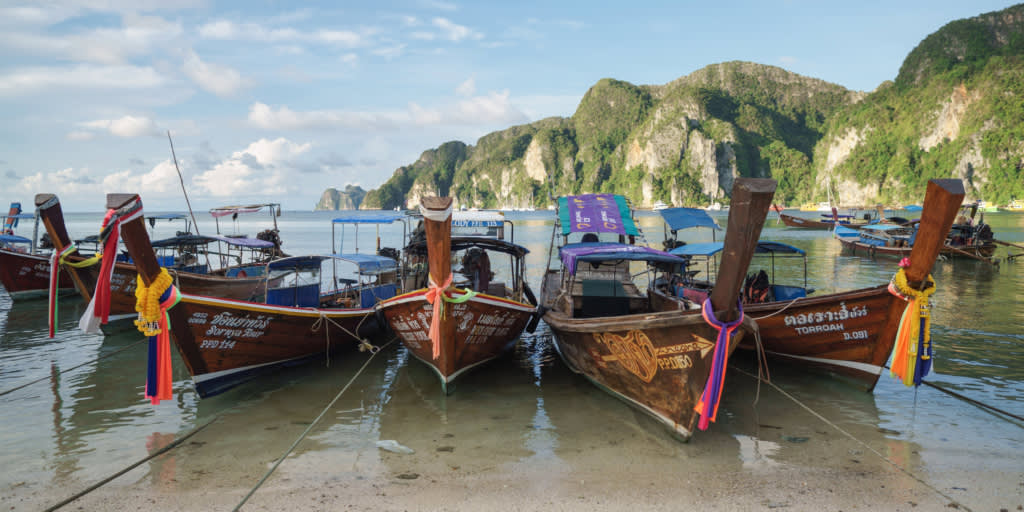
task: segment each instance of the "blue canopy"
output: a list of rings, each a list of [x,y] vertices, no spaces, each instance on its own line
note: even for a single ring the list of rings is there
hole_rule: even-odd
[[[332,223],[372,224],[389,224],[407,216],[403,212],[391,211],[353,211],[351,212],[342,213],[340,217],[333,219]]]
[[[923,207],[919,205],[908,205],[903,207],[903,209],[907,211],[912,212],[922,211]]]
[[[669,253],[678,256],[711,256],[721,251],[724,247],[724,242],[716,242],[694,243],[675,248]],[[779,242],[769,241],[759,241],[755,249],[755,254],[794,254],[805,255],[805,251],[801,249],[791,245]]]
[[[837,226],[834,232],[834,235],[839,238],[854,238],[859,237],[860,233],[858,229],[855,229],[843,226]]]
[[[31,244],[31,240],[27,238],[15,235],[0,235],[0,242],[5,243],[18,243]]]
[[[384,271],[397,269],[397,262],[390,258],[368,254],[353,253],[349,254],[335,254],[299,256],[283,258],[268,263],[268,270],[319,269],[322,261],[330,259],[337,259],[357,264],[359,272]]]
[[[35,219],[35,213],[20,213],[12,215],[4,214],[0,215],[2,217],[8,219]]]
[[[564,245],[560,249],[560,256],[563,264],[570,274],[575,274],[576,266],[578,261],[595,262],[622,260],[675,263],[684,263],[683,258],[652,248],[625,244],[606,242],[585,242]]]
[[[691,256],[711,256],[721,251],[724,247],[724,242],[706,242],[704,243],[688,243],[685,245],[675,248],[670,251],[670,254],[686,257]]]
[[[359,272],[374,271],[385,271],[397,269],[397,262],[393,259],[376,255],[357,253],[349,253],[347,254],[332,254],[330,257],[354,263],[358,266]]]
[[[673,231],[685,229],[693,227],[707,227],[720,230],[722,229],[717,223],[705,210],[697,208],[683,208],[668,208],[659,211],[664,220]]]
[[[312,255],[314,256],[299,256],[283,258],[275,260],[267,264],[268,270],[281,270],[304,269],[319,269],[322,261],[329,258],[327,256]]]
[[[229,237],[221,235],[204,235],[214,240],[221,241],[232,245],[256,249],[262,249],[275,247],[274,243],[256,238],[240,237]]]
[[[896,224],[889,224],[877,223],[862,227],[862,229],[868,229],[872,231],[880,232],[889,231],[898,231],[896,230],[906,231],[909,229],[907,226]]]

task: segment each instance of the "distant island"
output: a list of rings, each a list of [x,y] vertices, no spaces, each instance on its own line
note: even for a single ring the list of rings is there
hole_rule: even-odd
[[[314,209],[314,211],[329,210],[358,210],[368,192],[358,186],[349,184],[342,191],[335,188],[329,188],[324,191]]]

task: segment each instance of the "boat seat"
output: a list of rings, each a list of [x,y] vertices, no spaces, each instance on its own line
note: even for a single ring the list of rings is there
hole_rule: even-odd
[[[486,293],[493,296],[498,297],[506,297],[506,286],[504,282],[491,282],[488,286]]]
[[[606,280],[586,279],[581,281],[581,288],[582,294],[579,299],[580,308],[578,317],[585,318],[620,316],[630,314],[630,296],[620,280]]]

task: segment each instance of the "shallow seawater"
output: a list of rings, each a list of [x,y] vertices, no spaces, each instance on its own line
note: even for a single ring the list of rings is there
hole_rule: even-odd
[[[846,500],[843,487],[869,493],[862,506],[901,509],[911,502],[934,506],[957,500],[969,507],[1014,509],[1024,501],[1024,423],[926,386],[907,389],[885,374],[872,394],[836,379],[790,367],[771,367],[771,385],[756,381],[757,364],[738,355],[731,363],[718,421],[685,444],[674,440],[662,427],[569,371],[556,354],[543,323],[505,357],[460,378],[452,395],[443,395],[434,373],[389,339],[373,340],[383,348],[376,356],[354,351],[279,372],[206,399],[199,399],[176,353],[174,399],[154,407],[143,396],[147,348],[140,334],[86,335],[76,329],[84,304],[76,297],[60,299],[58,337],[47,339],[45,301],[13,303],[0,292],[0,490],[0,509],[37,510],[56,504],[187,436],[178,446],[139,465],[70,507],[111,508],[116,496],[145,494],[149,507],[231,510],[283,455],[290,453],[245,508],[273,509],[261,494],[330,487],[378,501],[382,508],[449,509],[434,487],[463,489],[509,503],[545,504],[537,496],[554,497],[554,502],[599,508],[670,503],[685,491],[713,501],[750,487],[762,495],[735,494],[739,509],[791,506],[801,509],[825,491],[801,489],[800,482],[837,481],[829,492]],[[939,288],[933,299],[934,370],[928,382],[1012,414],[1024,417],[1024,259],[995,269],[973,261],[939,261],[933,272]],[[896,261],[844,255],[827,232],[786,229],[769,219],[761,237],[799,246],[809,252],[808,283],[822,293],[882,284],[892,276]],[[328,252],[331,212],[285,212],[279,219],[286,251],[295,254]],[[547,212],[513,213],[516,241],[529,249],[527,271],[535,291],[547,262],[554,218]],[[1024,244],[1024,214],[988,214],[998,239]],[[100,214],[68,214],[72,236],[91,234],[99,226]],[[638,218],[651,246],[662,240],[660,218],[647,212]],[[182,505],[173,496],[205,493],[209,506]],[[383,246],[400,246],[401,228],[380,230]],[[802,280],[804,268],[776,262],[780,276]],[[377,447],[385,439],[414,450],[411,454],[394,453]],[[360,229],[359,248],[376,246],[376,231]],[[238,227],[253,232],[266,226],[267,218],[256,217]],[[700,479],[700,472],[722,477],[710,482]],[[351,232],[345,234],[346,251],[355,243]],[[158,223],[157,236],[175,229]],[[705,231],[689,239],[711,240]]]

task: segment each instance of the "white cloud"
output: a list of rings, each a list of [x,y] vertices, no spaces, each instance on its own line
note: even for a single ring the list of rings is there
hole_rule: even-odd
[[[329,110],[298,112],[283,106],[274,109],[265,104],[257,102],[250,107],[248,122],[258,128],[278,130],[323,129],[379,130],[398,129],[405,125],[412,124],[423,126],[446,125],[466,126],[504,124],[528,122],[530,118],[511,103],[508,90],[480,96],[469,96],[455,103],[436,107],[425,107],[410,101],[405,112],[352,112]]]
[[[350,66],[355,66],[358,62],[359,58],[357,54],[351,53],[347,53],[340,56],[339,59],[341,62]]]
[[[432,41],[437,37],[434,33],[422,31],[415,31],[409,34],[410,38],[417,40],[428,41]]]
[[[46,173],[40,172],[22,178],[16,187],[25,194],[33,194],[44,191],[67,197],[101,197],[107,193],[120,192],[143,192],[149,194],[166,194],[180,187],[177,173],[173,164],[169,161],[164,161],[149,171],[141,173],[129,170],[116,171],[99,179],[92,178],[98,174],[88,168],[68,168]]]
[[[408,15],[401,18],[403,26],[409,27],[413,27],[418,26],[421,24],[420,20],[414,16],[408,16]]]
[[[492,92],[485,96],[478,96],[459,101],[452,115],[453,120],[468,124],[483,123],[496,123],[500,124],[509,123],[521,123],[529,120],[526,116],[509,102],[510,91],[506,90],[501,92]]]
[[[484,35],[465,26],[457,24],[445,18],[439,17],[435,17],[432,21],[433,25],[442,31],[444,37],[451,41],[458,42],[467,39],[481,39]]]
[[[357,47],[362,45],[365,41],[361,35],[351,31],[327,30],[318,30],[313,35],[313,40],[325,43],[336,44],[340,44],[347,47]]]
[[[402,43],[394,45],[376,48],[370,51],[371,54],[382,57],[389,60],[396,58],[402,55],[407,44]]]
[[[66,134],[66,139],[73,141],[86,141],[91,140],[95,138],[95,132],[87,131],[73,131]]]
[[[426,7],[440,10],[453,11],[457,10],[457,5],[450,2],[446,2],[438,0],[420,0],[420,3]]]
[[[224,40],[238,40],[276,43],[301,42],[337,45],[350,48],[365,46],[368,42],[367,37],[373,33],[373,29],[364,29],[361,33],[348,30],[329,30],[323,29],[310,32],[302,31],[291,28],[270,28],[254,23],[238,23],[228,20],[218,20],[202,25],[199,29],[200,36],[207,39]]]
[[[358,129],[380,129],[386,127],[396,127],[407,119],[400,114],[332,111],[328,110],[319,111],[297,112],[283,106],[275,111],[265,104],[257,102],[251,106],[248,118],[250,124],[259,128],[279,130],[298,129],[345,128]]]
[[[468,97],[473,95],[476,92],[475,79],[471,77],[465,81],[457,86],[455,92],[460,96]]]
[[[789,56],[780,56],[777,60],[784,65],[790,66],[795,65],[798,61],[797,57]]]
[[[43,89],[57,88],[68,89],[95,88],[117,90],[151,88],[164,85],[167,79],[151,67],[144,67],[120,65],[116,66],[99,66],[88,64],[83,64],[72,67],[46,67],[22,68],[0,76],[0,94],[15,94],[36,93]]]
[[[151,119],[147,117],[139,117],[127,115],[118,119],[110,120],[99,120],[82,123],[82,125],[88,128],[107,131],[112,134],[121,137],[159,136],[162,133],[156,123]]]
[[[298,190],[298,185],[290,176],[302,166],[297,159],[313,147],[310,143],[298,144],[283,138],[279,138],[275,140],[261,139],[251,144],[244,150],[235,152],[227,159],[195,177],[193,181],[199,188],[201,192],[218,197],[237,196],[258,191],[262,194],[284,194]]]
[[[191,50],[186,55],[182,68],[184,73],[192,80],[203,89],[218,96],[225,97],[233,95],[241,88],[246,86],[250,83],[241,76],[239,72],[229,67],[203,62],[195,52]]]
[[[122,19],[122,26],[114,28],[98,28],[78,33],[55,35],[39,31],[31,32],[24,32],[22,27],[16,27],[0,32],[0,46],[20,53],[52,55],[64,60],[110,64],[119,64],[127,62],[132,57],[149,54],[155,48],[177,39],[183,32],[180,22],[172,22],[156,16],[142,16],[134,14],[125,14]]]

